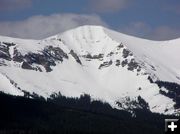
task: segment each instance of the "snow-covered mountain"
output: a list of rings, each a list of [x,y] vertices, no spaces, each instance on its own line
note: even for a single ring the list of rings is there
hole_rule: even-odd
[[[152,41],[138,38],[122,34],[100,26],[84,26],[41,40],[26,40],[0,36],[0,89],[1,91],[15,95],[31,95],[35,94],[47,97],[54,93],[60,92],[64,95],[68,96],[77,97],[84,93],[89,94],[95,99],[100,99],[109,102],[112,106],[124,109],[136,107],[142,107],[142,105],[138,104],[140,100],[144,100],[148,103],[150,111],[168,114],[179,112],[179,107],[173,107],[177,102],[176,98],[179,98],[179,90],[180,78],[180,39],[165,41]],[[167,86],[162,85],[166,82],[169,82]],[[171,90],[167,87],[172,87],[176,87]]]

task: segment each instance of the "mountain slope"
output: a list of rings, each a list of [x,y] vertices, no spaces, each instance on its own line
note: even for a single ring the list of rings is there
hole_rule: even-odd
[[[147,70],[156,75],[157,79],[163,80],[166,81],[170,81],[180,83],[180,63],[178,62],[180,58],[180,52],[179,54],[180,46],[180,39],[171,40],[167,41],[153,41],[142,39],[137,38],[121,34],[107,29],[106,31],[108,32],[110,37],[111,37],[117,41],[125,43],[129,50],[130,49],[139,60],[140,62],[147,64],[145,65],[147,69]]]
[[[130,102],[138,102],[138,95],[147,102],[151,111],[169,114],[175,113],[177,109],[174,109],[175,101],[167,96],[160,94],[160,90],[167,91],[165,88],[160,89],[160,87],[154,82],[158,80],[173,82],[180,84],[180,64],[177,62],[180,55],[177,51],[180,49],[179,40],[175,40],[162,42],[152,41],[137,38],[121,34],[99,26],[84,26],[41,40],[25,40],[6,37],[0,37],[0,78],[4,80],[0,82],[0,89],[6,93],[23,95],[24,94],[37,94],[46,97],[52,94],[60,91],[63,95],[75,97],[83,93],[90,94],[95,99],[100,99],[109,102],[112,106],[124,109],[132,109],[138,106]]]

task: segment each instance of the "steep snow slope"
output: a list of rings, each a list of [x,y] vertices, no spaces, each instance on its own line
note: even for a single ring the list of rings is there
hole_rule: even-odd
[[[60,92],[65,95],[70,96],[78,96],[83,93],[88,93],[95,99],[101,99],[108,102],[114,106],[117,107],[116,101],[122,103],[120,108],[126,108],[130,106],[125,102],[130,101],[138,101],[138,96],[141,96],[149,105],[151,111],[170,114],[175,112],[173,100],[159,93],[160,88],[155,83],[151,83],[148,78],[150,75],[153,80],[164,80],[179,83],[180,71],[179,69],[180,65],[177,61],[179,55],[178,50],[180,48],[178,44],[179,40],[175,40],[162,42],[150,41],[137,38],[121,34],[99,26],[83,26],[58,35],[53,36],[43,40],[25,40],[6,37],[0,37],[0,90],[13,94],[24,94],[28,92],[31,94],[35,93],[42,96],[47,97],[55,92]]]
[[[178,62],[180,59],[180,52],[179,54],[180,46],[180,39],[171,40],[167,41],[153,41],[142,39],[137,38],[130,36],[125,35],[108,29],[105,29],[105,32],[113,39],[119,42],[123,42],[134,54],[137,58],[138,60],[145,64],[146,67],[148,72],[151,74],[155,74],[157,80],[158,79],[168,81],[175,82],[180,84],[180,62]]]
[[[13,95],[23,95],[23,93],[15,88],[10,82],[6,76],[1,74],[0,75],[0,79],[1,83],[0,81],[1,92],[2,91],[6,93],[11,93]]]

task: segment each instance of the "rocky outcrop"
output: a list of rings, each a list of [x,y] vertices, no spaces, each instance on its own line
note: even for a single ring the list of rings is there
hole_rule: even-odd
[[[132,56],[133,55],[129,50],[125,49],[123,49],[123,56],[122,54],[123,58],[127,58],[128,56]]]
[[[17,44],[6,42],[4,42],[2,43],[9,47],[11,46],[15,46]]]
[[[125,46],[121,43],[121,44],[117,46],[117,50],[119,50]]]
[[[24,69],[34,70],[32,66],[28,63],[27,62],[23,62],[22,66],[20,66]]]
[[[60,48],[58,47],[48,46],[43,49],[43,50],[36,53],[30,52],[26,54],[22,55],[19,51],[17,47],[14,47],[13,50],[13,54],[11,57],[10,51],[10,47],[14,46],[17,44],[6,42],[0,42],[0,59],[4,59],[1,61],[0,60],[0,65],[5,65],[4,61],[3,63],[2,61],[6,60],[11,61],[11,60],[18,63],[22,63],[21,67],[24,69],[26,69],[38,71],[42,71],[42,69],[37,65],[42,65],[45,69],[48,72],[52,71],[52,70],[51,66],[55,66],[56,64],[56,62],[63,62],[64,58],[67,59],[68,59],[68,55]],[[73,55],[77,60],[77,55],[76,57],[74,53]]]
[[[80,59],[76,53],[72,50],[71,49],[70,53],[74,58],[78,64],[79,63],[81,66],[82,64],[82,63]]]
[[[23,61],[26,61],[22,63],[24,64],[24,68],[25,69],[41,70],[38,67],[34,68],[33,69],[32,64],[42,65],[45,69],[48,72],[52,71],[51,66],[55,66],[56,65],[56,61],[59,62],[57,61],[63,62],[63,58],[64,58],[68,59],[68,55],[61,49],[59,47],[55,47],[49,46],[45,48],[42,52],[38,53],[29,53],[24,56],[23,57]]]
[[[116,60],[116,66],[120,66],[121,64],[120,60]]]
[[[9,60],[10,62],[11,58],[9,51],[9,47],[15,44],[7,43],[3,42],[2,44],[0,41],[0,59],[2,59]]]
[[[121,66],[124,67],[128,64],[128,60],[126,59],[122,61]]]
[[[16,49],[18,48],[14,48],[13,61],[19,62],[23,62],[23,57],[21,53]]]
[[[82,56],[89,59],[97,59],[101,60],[104,56],[104,54],[101,54],[101,53],[97,55],[93,55],[89,54]]]
[[[116,101],[117,106],[121,109],[127,110],[127,111],[131,112],[137,109],[139,109],[148,110],[148,111],[150,110],[149,105],[141,96],[136,96],[138,97],[132,98],[127,96],[123,98],[122,97],[120,101]]]
[[[50,46],[46,47],[42,52],[43,54],[46,58],[53,59],[59,61],[61,61],[62,63],[63,59],[64,58],[68,59],[68,56],[61,48],[57,47]]]
[[[135,60],[136,59],[131,59],[131,60],[128,64],[128,70],[133,71],[136,69],[138,70],[136,71],[140,71],[140,67],[141,68]]]
[[[99,69],[102,69],[104,67],[110,67],[108,66],[112,65],[113,61],[112,63],[112,60],[104,62],[101,64],[100,63]]]
[[[41,73],[42,69],[37,65],[42,65],[45,69],[48,72],[52,71],[51,66],[55,66],[56,64],[56,62],[63,62],[63,58],[68,59],[68,55],[60,48],[58,47],[48,46],[46,47],[41,51],[37,53],[35,53],[31,52],[24,55],[21,54],[16,47],[14,47],[13,52],[13,56],[11,57],[9,50],[10,48],[8,47],[13,46],[16,44],[10,43],[0,43],[0,59],[4,59],[9,61],[12,60],[18,63],[22,63],[21,67],[24,69],[34,70],[36,71],[40,71]],[[0,66],[2,63],[3,65],[6,63],[0,62]]]

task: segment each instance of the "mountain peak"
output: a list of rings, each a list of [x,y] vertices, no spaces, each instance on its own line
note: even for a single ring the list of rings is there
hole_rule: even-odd
[[[29,40],[4,37],[0,37],[0,79],[8,84],[4,84],[0,84],[0,90],[11,94],[15,93],[22,94],[28,93],[32,95],[37,94],[46,97],[54,93],[61,92],[63,95],[76,97],[83,93],[89,94],[96,98],[109,102],[112,106],[116,106],[121,103],[122,108],[127,108],[132,101],[137,101],[138,96],[141,96],[144,100],[148,102],[150,110],[154,112],[167,113],[175,113],[173,106],[175,103],[173,99],[168,97],[167,89],[161,88],[155,81],[166,81],[180,84],[180,65],[177,57],[180,57],[179,52],[179,45],[176,44],[176,41],[163,42],[151,41],[137,38],[119,33],[100,26],[82,26],[51,37],[41,40]],[[9,91],[5,88],[10,88]]]

